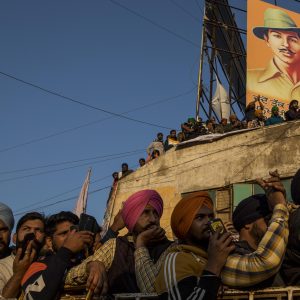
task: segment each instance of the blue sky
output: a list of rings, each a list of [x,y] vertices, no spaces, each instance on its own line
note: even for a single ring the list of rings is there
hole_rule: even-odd
[[[139,157],[146,157],[145,149],[160,130],[167,136],[169,128],[179,129],[182,121],[195,114],[196,88],[200,47],[203,0],[160,0],[36,1],[1,1],[0,20],[1,49],[0,72],[1,107],[0,114],[1,125],[0,162],[0,201],[7,203],[16,213],[37,209],[47,215],[63,210],[72,210],[76,199],[66,200],[78,195],[89,166],[93,167],[90,190],[104,189],[89,196],[88,211],[101,222],[104,213],[112,172],[119,170],[122,162],[127,162],[131,168],[136,169]],[[38,89],[6,76],[2,73],[8,74],[41,87],[96,107],[116,113],[122,113],[133,110],[128,117],[166,127],[161,128],[119,118],[88,107],[84,107]],[[281,0],[276,3],[300,12],[299,2]],[[241,27],[246,28],[245,14],[236,10],[236,17]],[[233,6],[246,8],[246,0],[230,0]],[[54,205],[58,200],[63,202]]]

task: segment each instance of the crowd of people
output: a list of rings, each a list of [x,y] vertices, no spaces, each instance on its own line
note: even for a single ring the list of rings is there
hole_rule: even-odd
[[[181,124],[181,131],[177,133],[176,129],[172,129],[164,141],[164,134],[161,132],[157,133],[157,137],[149,145],[146,150],[147,156],[146,158],[139,158],[139,166],[142,167],[148,162],[160,156],[173,147],[185,141],[190,140],[202,135],[215,134],[222,134],[238,130],[278,124],[288,121],[300,120],[300,112],[298,100],[292,100],[289,105],[289,110],[284,113],[284,118],[280,115],[278,106],[274,105],[271,110],[271,115],[268,119],[264,115],[264,106],[262,102],[262,97],[258,96],[256,99],[248,104],[245,111],[245,116],[244,120],[240,121],[235,114],[230,115],[228,120],[223,117],[218,125],[214,116],[205,122],[204,123],[200,117],[197,121],[195,118],[188,118],[187,122]],[[114,172],[113,174],[114,182],[116,177],[115,173],[117,173],[119,179],[133,172],[133,170],[129,170],[127,163],[122,163],[122,171],[118,173]]]
[[[270,172],[270,178],[256,180],[266,193],[251,196],[241,201],[234,210],[231,224],[214,227],[215,218],[213,201],[207,192],[194,192],[184,196],[174,207],[170,220],[174,240],[169,240],[160,224],[160,219],[163,213],[164,202],[160,194],[154,190],[141,190],[131,195],[124,203],[107,232],[103,233],[99,226],[94,232],[80,229],[78,216],[69,211],[62,211],[47,217],[37,212],[30,212],[21,217],[17,224],[12,239],[14,245],[10,245],[11,237],[14,226],[14,215],[6,203],[0,203],[0,291],[1,299],[14,298],[29,300],[48,300],[56,299],[62,294],[64,289],[81,287],[90,295],[107,295],[108,299],[114,294],[125,293],[157,293],[160,299],[216,299],[221,286],[238,289],[258,289],[277,286],[300,285],[300,168],[292,179],[291,192],[294,203],[287,203],[286,192],[277,171]],[[118,232],[125,227],[127,233],[121,236]]]
[[[284,118],[280,115],[278,106],[273,106],[271,110],[271,115],[269,118],[265,118],[264,113],[264,106],[262,102],[263,97],[258,96],[256,99],[248,104],[245,111],[245,120],[240,121],[235,114],[230,115],[229,121],[223,117],[218,125],[214,116],[205,122],[203,122],[201,118],[197,120],[194,118],[188,118],[187,122],[181,124],[181,131],[177,134],[176,130],[172,129],[164,141],[164,134],[161,132],[157,133],[157,137],[149,145],[146,150],[147,156],[146,158],[140,158],[138,162],[140,167],[143,167],[148,162],[157,158],[162,155],[173,147],[185,141],[193,139],[201,135],[216,134],[222,134],[238,130],[250,128],[255,128],[272,125],[279,124],[286,121],[300,120],[300,112],[298,100],[292,100],[289,105],[289,110],[284,113]],[[112,189],[109,195],[109,199],[113,190],[118,180],[132,173],[133,169],[129,169],[128,163],[122,163],[121,172],[112,172],[113,182]]]

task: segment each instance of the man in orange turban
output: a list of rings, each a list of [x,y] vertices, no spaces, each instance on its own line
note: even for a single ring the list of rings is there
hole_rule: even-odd
[[[171,226],[174,233],[179,240],[179,245],[173,248],[167,256],[156,279],[155,286],[157,292],[162,299],[208,299],[212,300],[216,299],[219,286],[221,281],[219,277],[222,268],[226,261],[227,257],[234,247],[230,233],[226,232],[221,235],[219,230],[215,233],[211,235],[209,228],[209,221],[214,218],[213,203],[208,193],[204,192],[195,192],[181,199],[175,207],[171,217]]]

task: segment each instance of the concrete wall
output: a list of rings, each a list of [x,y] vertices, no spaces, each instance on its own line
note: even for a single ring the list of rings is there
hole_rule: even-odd
[[[164,155],[152,161],[128,176],[120,180],[114,197],[110,200],[105,219],[110,223],[112,218],[120,208],[122,203],[133,193],[142,189],[154,189],[158,191],[164,200],[164,212],[161,223],[170,236],[171,232],[169,224],[170,215],[175,205],[179,201],[181,194],[201,190],[205,190],[224,187],[234,183],[247,182],[259,177],[267,177],[269,170],[277,169],[282,177],[291,177],[300,166],[300,121],[296,121],[257,129],[244,132],[238,132],[215,141],[202,144],[185,145],[182,149],[171,149]]]

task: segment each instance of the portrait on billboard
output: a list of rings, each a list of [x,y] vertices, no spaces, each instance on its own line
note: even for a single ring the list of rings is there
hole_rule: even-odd
[[[272,107],[276,106],[280,109],[280,114],[284,116],[284,111],[288,110],[289,103],[293,100],[300,100],[300,19],[299,15],[281,8],[261,1],[250,1],[248,8],[248,25],[247,48],[248,52],[247,63],[247,104],[258,98],[264,103],[265,116],[269,115]]]

